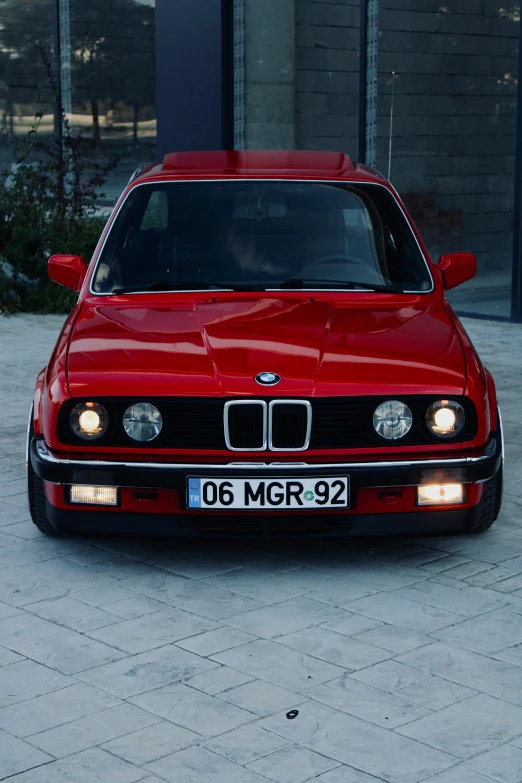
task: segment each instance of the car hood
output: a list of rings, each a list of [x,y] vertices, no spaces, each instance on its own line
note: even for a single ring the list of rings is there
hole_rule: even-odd
[[[452,321],[441,303],[421,297],[401,298],[407,304],[355,296],[343,302],[326,296],[217,294],[215,300],[209,297],[188,301],[138,302],[112,303],[85,302],[72,332],[68,355],[68,380],[72,396],[140,396],[183,395],[203,396],[266,395],[334,396],[338,395],[463,394],[467,374],[462,348]],[[255,382],[256,374],[266,371],[277,373],[283,378],[277,387],[264,387]]]

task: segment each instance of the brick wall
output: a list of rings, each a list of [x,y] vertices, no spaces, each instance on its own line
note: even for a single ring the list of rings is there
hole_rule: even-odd
[[[514,154],[515,150],[518,29],[517,15],[498,8],[500,3],[489,0],[423,0],[380,0],[378,167],[387,172],[392,70],[396,72],[392,170],[392,181],[401,192],[421,194],[432,201],[432,222],[436,222],[433,211],[438,209],[446,221],[448,213],[462,212],[462,248],[476,252],[481,270],[509,268],[511,261]],[[433,255],[438,254],[446,240],[431,225],[426,240]]]
[[[358,47],[359,25],[359,0],[296,0],[296,140],[299,148],[354,152],[357,148],[358,98],[358,80],[359,64]]]

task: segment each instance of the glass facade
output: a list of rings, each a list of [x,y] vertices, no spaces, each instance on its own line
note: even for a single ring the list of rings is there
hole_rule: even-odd
[[[38,136],[52,135],[54,129],[52,73],[55,69],[54,43],[55,39],[54,14],[57,6],[60,11],[60,31],[62,99],[63,107],[73,132],[81,131],[87,141],[93,141],[92,156],[121,157],[121,161],[105,187],[108,203],[113,203],[138,164],[155,160],[156,141],[155,50],[155,0],[54,0],[0,0],[0,121],[1,125],[0,164],[3,168],[13,158],[13,135],[22,135],[30,129],[38,112],[43,114],[37,121]]]
[[[500,3],[492,0],[324,0],[206,0],[223,9],[230,3],[232,30],[225,41],[222,30],[203,29],[202,15],[189,16],[195,40],[201,43],[200,59],[215,57],[220,45],[231,62],[234,147],[256,149],[310,149],[346,152],[356,158],[362,149],[367,162],[388,175],[410,209],[434,261],[445,252],[470,250],[478,257],[478,277],[447,295],[459,312],[507,318],[511,315],[514,231],[517,236],[521,218],[514,219],[516,159],[522,176],[522,129],[517,129],[520,152],[516,157],[518,99],[520,1]],[[37,114],[36,133],[43,138],[53,134],[52,85],[45,59],[54,67],[54,9],[60,7],[62,101],[72,127],[94,143],[92,156],[122,156],[105,189],[108,206],[114,202],[136,166],[156,159],[157,114],[161,115],[164,138],[185,123],[189,141],[198,131],[186,110],[176,112],[168,87],[188,78],[178,67],[160,66],[170,79],[162,82],[162,95],[156,96],[156,4],[164,10],[173,0],[0,0],[0,169],[13,159],[13,135],[28,133]],[[172,30],[173,47],[179,53],[181,38]],[[199,72],[195,60],[188,75],[194,80]],[[361,70],[366,76],[366,95],[360,89]],[[366,31],[361,51],[361,23]]]
[[[489,0],[344,0],[281,0],[281,5],[295,9],[294,94],[294,139],[296,148],[335,150],[357,157],[359,149],[365,150],[365,160],[389,177],[409,207],[434,262],[441,254],[466,250],[475,253],[478,263],[477,278],[447,294],[449,300],[459,312],[502,318],[511,317],[512,298],[515,154],[516,150],[520,2],[501,4]],[[272,48],[282,43],[281,26],[293,24],[279,9],[270,26],[249,28],[247,15],[245,50],[261,51],[268,61]],[[289,146],[285,133],[270,138],[256,137],[255,147]],[[366,72],[366,95],[362,95],[358,85],[361,68]],[[361,111],[364,115],[365,138],[361,146],[358,129]],[[361,52],[360,23],[366,24],[365,46]],[[248,107],[249,93],[260,86],[254,77],[252,86],[246,84]]]
[[[473,252],[478,259],[477,278],[448,294],[448,298],[457,310],[490,316],[510,317],[513,245],[514,173],[516,139],[517,71],[519,6],[502,7],[486,0],[445,0],[444,5],[428,0],[420,4],[415,0],[379,0],[378,123],[377,167],[386,174],[391,170],[391,180],[403,197],[413,216],[434,261],[443,253],[462,250]]]

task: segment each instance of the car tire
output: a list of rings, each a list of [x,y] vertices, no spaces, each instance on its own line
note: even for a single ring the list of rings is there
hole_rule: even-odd
[[[501,465],[494,477],[487,482],[482,502],[482,512],[479,518],[470,531],[474,534],[482,533],[490,529],[493,524],[496,520],[500,512],[502,504],[503,486],[503,465]]]
[[[27,467],[27,484],[29,508],[32,521],[44,535],[58,537],[62,535],[48,522],[46,511],[46,500],[43,486],[43,482],[35,473],[32,466],[30,457],[29,455]],[[29,438],[32,438],[33,432],[32,421],[29,428]]]

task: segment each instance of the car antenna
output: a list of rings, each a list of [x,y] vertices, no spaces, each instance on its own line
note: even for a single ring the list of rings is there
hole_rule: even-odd
[[[392,90],[391,101],[390,118],[389,141],[388,173],[388,182],[391,178],[391,169],[392,151],[393,129],[394,108],[395,82],[395,71],[392,71]]]

